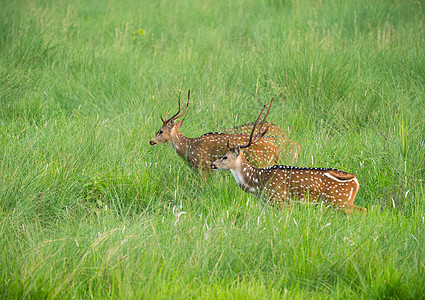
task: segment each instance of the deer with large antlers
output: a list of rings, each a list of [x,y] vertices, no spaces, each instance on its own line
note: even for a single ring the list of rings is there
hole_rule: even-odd
[[[219,133],[215,132],[205,134],[201,136],[193,138],[189,138],[183,135],[180,131],[184,119],[177,121],[177,119],[185,114],[188,108],[190,100],[190,90],[189,90],[187,104],[185,110],[181,113],[180,92],[179,99],[179,107],[178,112],[168,119],[164,119],[161,113],[161,118],[163,125],[149,143],[152,145],[168,142],[177,153],[181,157],[186,160],[203,175],[208,175],[211,171],[210,164],[218,158],[222,156],[227,150],[226,142],[229,140],[234,143],[245,143],[249,140],[249,135],[241,133]],[[264,139],[244,151],[246,157],[253,165],[261,167],[270,166],[278,163],[280,156],[280,149],[270,141]],[[271,100],[266,116],[266,118],[270,110],[272,104]]]
[[[241,150],[246,149],[253,146],[261,140],[268,128],[261,132],[262,123],[258,133],[253,140],[255,129],[263,111],[262,110],[252,129],[248,143],[242,144],[240,143],[233,147],[227,143],[228,150],[226,154],[211,164],[211,168],[215,170],[225,170],[229,169],[233,175],[236,182],[244,191],[261,196],[270,204],[277,204],[278,206],[289,205],[289,200],[294,200],[300,202],[317,202],[321,201],[325,204],[350,214],[354,211],[359,211],[366,212],[366,208],[355,206],[353,203],[357,192],[359,188],[359,184],[354,174],[344,172],[336,169],[326,168],[304,168],[281,165],[275,165],[271,167],[263,168],[257,168],[251,165],[247,160]]]
[[[287,138],[285,133],[283,129],[271,123],[265,123],[264,125],[268,128],[267,133],[262,137],[277,146],[280,150],[280,158],[286,163],[290,164],[294,164],[298,161],[301,149],[298,143]],[[222,133],[235,133],[249,135],[253,127],[254,123],[248,123],[246,124],[240,125],[232,128],[221,130]]]

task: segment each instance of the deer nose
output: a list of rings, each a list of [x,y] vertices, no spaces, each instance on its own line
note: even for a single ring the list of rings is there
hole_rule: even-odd
[[[211,166],[211,169],[217,169],[217,168],[213,162],[210,166]]]
[[[155,145],[157,143],[155,142],[151,140],[152,141],[149,141],[150,146],[151,145]]]

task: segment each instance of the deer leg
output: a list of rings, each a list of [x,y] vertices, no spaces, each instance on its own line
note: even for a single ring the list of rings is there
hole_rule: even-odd
[[[204,182],[208,177],[209,173],[211,173],[212,172],[208,158],[208,154],[207,153],[203,153],[205,154],[201,155],[201,160],[199,163],[198,170],[200,174],[201,178],[202,181]]]
[[[367,214],[367,209],[365,207],[361,207],[359,206],[353,205],[354,211],[364,214]]]
[[[211,173],[211,169],[210,165],[207,165],[203,163],[202,162],[199,166],[198,170],[200,174],[201,180],[203,182],[208,178],[210,171]]]

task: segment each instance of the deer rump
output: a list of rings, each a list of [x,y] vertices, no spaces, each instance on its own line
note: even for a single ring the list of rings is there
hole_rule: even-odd
[[[300,153],[300,145],[296,142],[287,138],[285,131],[277,125],[270,123],[264,123],[263,127],[268,127],[267,133],[262,138],[278,147],[280,151],[280,157],[281,161],[288,165],[295,165],[298,161]],[[254,123],[248,123],[242,125],[222,130],[221,131],[222,133],[237,134],[241,134],[248,135],[251,133]],[[249,162],[252,155],[246,151],[243,151]],[[259,167],[263,167],[265,166],[255,165],[254,166]]]

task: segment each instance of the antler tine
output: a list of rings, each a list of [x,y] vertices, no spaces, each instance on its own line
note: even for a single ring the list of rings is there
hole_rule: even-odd
[[[263,132],[259,132],[259,133],[255,138],[254,142],[252,143],[257,143],[266,133],[268,130],[270,126],[270,123]]]
[[[188,91],[188,100],[187,105],[185,109],[181,114],[176,117],[173,117],[173,119],[176,119],[184,115],[186,112],[188,108],[190,101],[190,88]]]
[[[260,126],[263,126],[269,114],[271,107],[271,106],[273,102],[273,98],[272,98],[269,105],[267,112],[263,119],[262,125]],[[260,128],[261,130],[261,127]]]
[[[163,123],[166,123],[166,119],[165,121],[162,116],[162,111],[160,116]]]
[[[177,113],[169,119],[167,120],[172,120],[172,119],[174,120],[178,118],[176,116],[180,113],[181,107],[180,98],[181,100],[181,91],[179,94],[179,101],[178,99],[179,104],[179,108]]]
[[[266,133],[261,134],[261,130],[265,122],[267,117],[268,117],[271,107],[271,106],[273,102],[273,98],[272,98],[267,111],[266,114],[263,119],[258,130],[258,136],[262,135],[261,136],[260,138]],[[265,131],[267,131],[268,127],[267,127]],[[255,142],[259,140],[260,139],[256,139],[256,141]]]
[[[266,107],[266,105],[265,104],[259,115],[255,123],[254,124],[253,128],[250,135],[249,141],[248,143],[244,145],[240,145],[240,148],[245,148],[249,147],[252,143],[252,138],[255,131],[255,129],[259,120],[261,117]]]

